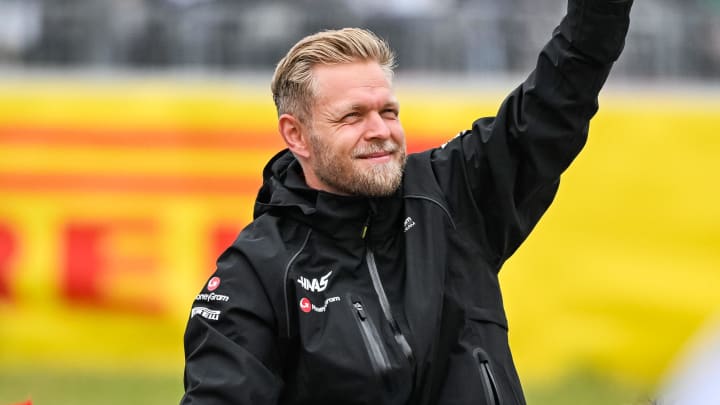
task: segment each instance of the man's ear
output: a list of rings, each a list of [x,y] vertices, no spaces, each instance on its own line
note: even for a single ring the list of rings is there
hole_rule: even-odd
[[[282,114],[278,120],[278,129],[287,146],[294,155],[308,159],[310,155],[310,149],[308,136],[309,136],[305,128],[299,120],[295,116],[288,114]]]

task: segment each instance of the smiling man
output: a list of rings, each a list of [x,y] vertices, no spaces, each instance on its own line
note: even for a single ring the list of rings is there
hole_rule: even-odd
[[[506,98],[495,117],[480,118],[444,146],[406,157],[405,136],[400,120],[400,107],[392,88],[393,55],[386,43],[367,30],[353,29],[320,32],[300,40],[278,64],[271,86],[278,113],[278,129],[287,146],[266,165],[263,184],[256,201],[254,219],[218,260],[216,271],[194,302],[185,336],[186,363],[184,404],[525,404],[525,400],[508,345],[507,326],[498,279],[501,266],[523,242],[552,201],[562,174],[586,142],[589,121],[597,109],[597,96],[623,46],[632,0],[570,0],[567,15],[541,53],[534,73]]]
[[[368,56],[354,56],[345,61],[340,54],[335,56],[343,62],[313,63],[309,73],[312,79],[307,84],[308,97],[314,100],[305,114],[285,109],[284,105],[302,102],[301,100],[286,101],[282,98],[296,97],[283,82],[298,72],[291,71],[293,58],[285,58],[277,68],[273,89],[279,112],[279,130],[290,150],[301,164],[307,185],[315,189],[337,194],[375,197],[391,195],[399,187],[406,158],[404,132],[399,120],[399,104],[391,88],[393,56],[389,48],[369,32],[358,30],[348,29],[333,33],[327,32],[308,37],[296,46],[297,60],[316,49],[323,41],[337,36],[339,42],[345,37],[370,44],[376,43],[377,49],[368,49]],[[370,51],[378,53],[371,59]],[[330,48],[322,51],[330,53],[334,50]]]

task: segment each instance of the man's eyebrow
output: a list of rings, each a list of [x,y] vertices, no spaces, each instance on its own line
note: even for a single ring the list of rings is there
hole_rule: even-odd
[[[362,104],[356,103],[352,103],[350,104],[346,104],[340,105],[334,110],[336,114],[340,114],[348,112],[363,111],[367,110],[368,108],[367,106]],[[392,108],[399,109],[400,105],[397,100],[391,100],[382,104],[381,109]]]
[[[353,103],[354,104],[344,104],[339,106],[334,110],[336,114],[340,114],[348,112],[361,111],[365,110],[367,108],[362,105]]]

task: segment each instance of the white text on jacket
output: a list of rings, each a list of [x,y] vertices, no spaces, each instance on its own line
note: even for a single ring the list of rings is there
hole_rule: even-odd
[[[302,276],[298,277],[297,281],[305,290],[313,292],[322,292],[327,288],[328,284],[328,279],[332,273],[332,270],[319,279],[315,278],[309,279]]]
[[[195,315],[199,315],[204,318],[211,320],[218,320],[220,315],[221,311],[217,310],[211,310],[207,308],[203,307],[194,307],[191,311],[191,317],[194,317]]]

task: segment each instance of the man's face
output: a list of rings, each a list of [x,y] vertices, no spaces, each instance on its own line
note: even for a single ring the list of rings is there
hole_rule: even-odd
[[[316,66],[313,70],[315,85],[315,96],[309,133],[310,154],[306,171],[306,178],[311,186],[341,195],[386,196],[391,194],[399,187],[406,158],[404,131],[399,120],[399,104],[392,91],[389,81],[381,67],[375,62],[358,62],[346,64]],[[310,184],[314,181],[320,184]]]

